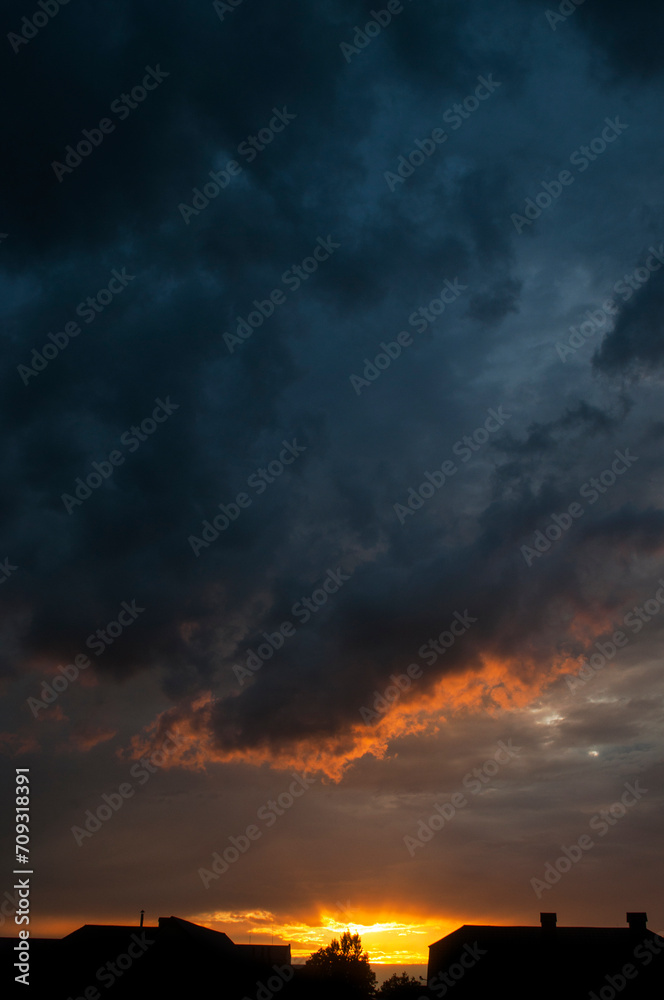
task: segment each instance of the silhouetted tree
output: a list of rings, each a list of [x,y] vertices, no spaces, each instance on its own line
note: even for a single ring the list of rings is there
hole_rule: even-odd
[[[404,972],[399,976],[396,972],[387,980],[382,985],[377,995],[382,1000],[419,1000],[422,994],[423,986],[417,979],[410,977]]]
[[[376,994],[376,976],[370,966],[367,952],[363,952],[360,936],[346,931],[342,935],[340,940],[335,939],[327,946],[312,954],[305,964],[307,969],[319,980],[325,980],[336,989],[341,989],[344,996],[362,998],[373,998]]]

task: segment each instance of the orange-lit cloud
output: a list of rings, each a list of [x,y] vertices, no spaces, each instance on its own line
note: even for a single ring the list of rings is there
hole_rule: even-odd
[[[137,758],[155,749],[165,739],[168,732],[176,732],[182,743],[170,757],[167,765],[202,769],[209,763],[240,762],[256,765],[268,764],[275,770],[299,769],[308,772],[319,772],[337,782],[352,763],[367,754],[383,759],[392,741],[409,735],[434,733],[453,716],[466,712],[496,713],[526,707],[549,685],[565,673],[578,671],[578,661],[560,656],[546,667],[536,660],[515,662],[486,661],[481,670],[470,670],[441,677],[432,689],[415,688],[393,704],[382,716],[376,711],[377,722],[354,724],[334,735],[295,741],[278,746],[268,745],[222,750],[213,745],[211,713],[217,703],[210,691],[187,706],[170,709],[160,715],[144,734],[132,740],[130,754]],[[373,695],[368,708],[373,712]]]
[[[106,726],[96,726],[90,723],[81,723],[73,728],[70,735],[70,741],[72,746],[81,751],[85,752],[104,742],[106,742],[114,737],[118,731],[117,728]]]
[[[40,748],[38,742],[33,736],[26,733],[13,733],[5,732],[0,734],[0,749],[12,756],[18,756],[22,754],[34,752]]]

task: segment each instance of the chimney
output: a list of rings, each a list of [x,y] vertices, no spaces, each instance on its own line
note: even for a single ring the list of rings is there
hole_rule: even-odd
[[[555,930],[557,922],[557,913],[540,913],[540,919],[542,930],[551,931]]]
[[[142,909],[140,912],[140,927],[142,928],[144,924],[144,915],[145,911]]]
[[[647,931],[647,914],[644,912],[627,912],[626,917],[630,930],[634,931],[643,932]]]

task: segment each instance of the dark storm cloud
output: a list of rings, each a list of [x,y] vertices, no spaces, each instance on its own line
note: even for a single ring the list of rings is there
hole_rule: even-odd
[[[662,320],[664,304],[664,281],[659,273],[655,273],[646,284],[636,290],[630,300],[624,304],[612,330],[604,339],[594,358],[594,364],[601,371],[612,374],[624,372],[631,374],[659,369],[664,355],[662,344]],[[643,267],[642,273],[647,273]]]
[[[609,0],[602,4],[589,2],[580,13],[579,24],[600,52],[604,50],[616,75],[645,79],[656,77],[663,72],[656,39],[664,27],[664,15],[661,9],[651,4],[646,0],[641,0],[631,5],[627,12],[619,0]]]
[[[662,67],[656,39],[664,26],[664,17],[661,9],[646,0],[636,0],[627,11],[620,0],[609,0],[597,4],[589,0],[573,0],[547,4],[536,0],[519,0],[523,5],[529,8],[532,16],[554,33],[560,44],[565,44],[567,32],[581,32],[590,43],[589,52],[594,63],[594,70],[604,77],[608,66],[612,78],[625,77],[640,80],[647,80],[662,73]]]
[[[21,551],[22,572],[8,596],[10,614],[30,653],[70,658],[89,634],[112,618],[122,600],[136,597],[146,605],[145,620],[99,663],[124,671],[164,659],[185,672],[187,659],[207,674],[212,653],[200,639],[184,644],[177,630],[178,608],[211,640],[220,574],[234,583],[222,599],[240,609],[289,518],[288,503],[271,494],[243,519],[229,543],[207,554],[203,569],[192,560],[185,538],[220,501],[231,500],[253,468],[270,459],[282,436],[294,435],[320,456],[325,452],[324,418],[309,401],[282,406],[280,400],[305,373],[286,345],[290,315],[275,315],[269,339],[244,345],[238,357],[228,358],[220,336],[278,283],[279,272],[308,254],[339,201],[344,165],[357,172],[349,140],[371,113],[371,101],[356,101],[350,115],[335,102],[336,81],[347,69],[339,53],[340,25],[322,32],[316,15],[305,5],[295,5],[291,27],[278,48],[270,40],[278,15],[262,6],[257,21],[241,10],[221,23],[210,5],[161,20],[148,8],[114,7],[113,30],[101,32],[88,13],[64,11],[5,64],[5,82],[27,92],[29,79],[39,96],[29,116],[18,100],[9,108],[12,155],[5,165],[6,189],[13,191],[6,222],[14,245],[6,267],[21,274],[27,290],[9,320],[14,358],[2,377],[5,412],[20,426],[21,448],[5,454],[5,477],[15,485],[5,501],[13,548]],[[296,119],[238,180],[231,199],[210,206],[187,229],[177,208],[214,167],[221,168],[245,136],[265,124],[284,100]],[[123,431],[150,413],[156,398],[172,397],[179,412],[98,492],[67,514],[59,497],[116,447]],[[377,235],[359,234],[359,245],[327,263],[316,278],[320,297],[334,289],[351,309],[395,269]],[[38,373],[24,374],[38,352],[80,315],[76,305],[107,286],[114,268],[132,276],[125,290],[74,339]],[[106,116],[116,127],[80,164],[56,178],[51,165]],[[164,78],[126,118],[111,110],[112,100],[142,80],[147,66]],[[451,55],[457,40],[455,16],[441,12],[438,39]],[[435,48],[428,28],[419,16],[403,22],[417,42]],[[317,223],[298,210],[303,191],[318,190]],[[58,54],[66,43],[67,71],[56,71]],[[24,10],[17,5],[6,16],[19,22]],[[323,155],[339,169],[323,171]],[[26,256],[43,261],[25,268]]]
[[[370,15],[368,4],[331,4],[318,9],[301,3],[285,14],[267,5],[240,6],[220,22],[211,4],[158,17],[150,5],[114,7],[112,30],[102,32],[89,11],[66,9],[4,67],[5,80],[38,93],[30,115],[19,100],[8,109],[14,151],[6,164],[8,272],[20,281],[8,314],[11,359],[2,376],[4,422],[15,421],[20,447],[3,451],[3,474],[13,485],[4,501],[4,545],[22,567],[6,590],[9,643],[3,670],[15,676],[23,651],[37,671],[85,650],[87,637],[117,618],[122,602],[136,600],[145,611],[95,662],[101,677],[153,670],[175,703],[210,689],[219,697],[210,720],[212,744],[228,749],[331,735],[357,723],[359,707],[459,611],[479,622],[430,672],[419,690],[429,691],[441,672],[455,673],[512,650],[514,663],[550,642],[545,603],[582,601],[575,569],[589,526],[564,541],[535,585],[518,547],[554,511],[564,509],[593,470],[593,441],[605,441],[608,459],[625,413],[575,398],[562,416],[518,413],[518,390],[488,386],[491,352],[505,346],[509,322],[519,316],[526,280],[509,215],[550,153],[514,159],[535,119],[528,104],[542,97],[532,58],[519,45],[534,29],[515,3],[492,42],[471,28],[487,11],[458,4],[411,5],[348,63],[339,48]],[[341,565],[352,579],[241,691],[232,671],[328,571]],[[467,466],[457,458],[458,476],[402,525],[393,509],[503,402],[512,422]],[[68,513],[61,499],[166,397],[178,408],[97,490]],[[185,222],[178,208],[235,156],[239,142],[269,123],[275,107],[296,116],[224,190]],[[443,121],[443,112],[473,93],[479,74],[494,74],[498,89],[449,129],[449,141],[391,192],[383,175]],[[189,541],[282,450],[283,441],[297,441],[305,452],[218,537],[193,552]],[[134,277],[27,385],[17,370],[77,316],[77,304],[108,286],[114,268]],[[348,383],[403,328],[416,342],[358,398]],[[50,164],[108,115],[116,129],[59,183]],[[231,354],[223,338],[277,287],[287,300]],[[168,74],[124,120],[110,110],[113,100],[142,80],[148,66]],[[408,317],[436,301],[447,280],[460,282],[465,292],[417,336]],[[339,245],[299,287],[286,286],[282,276],[311,253],[319,238]],[[562,120],[538,123],[542,141],[559,156],[576,146]],[[643,547],[657,544],[657,526],[644,514]],[[640,510],[635,507],[624,538],[634,538]],[[474,530],[463,517],[466,506],[477,511]],[[6,18],[21,21],[18,4]]]
[[[556,450],[562,441],[571,438],[578,438],[580,434],[589,434],[593,436],[615,430],[620,426],[620,420],[605,411],[582,400],[572,409],[567,410],[561,417],[544,425],[537,423],[527,428],[527,433],[523,441],[511,439],[501,442],[502,448],[509,454],[519,454],[524,458],[529,455],[543,456]]]

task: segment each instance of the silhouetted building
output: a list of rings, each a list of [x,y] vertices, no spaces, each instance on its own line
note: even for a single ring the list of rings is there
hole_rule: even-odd
[[[113,1000],[205,1000],[240,1000],[244,996],[255,998],[263,984],[262,996],[281,991],[293,977],[289,945],[238,945],[223,933],[172,916],[159,919],[158,926],[85,925],[60,940],[30,938],[30,989],[14,983],[12,954],[17,938],[0,938],[0,963],[3,968],[3,997],[8,980],[16,987],[9,995],[29,997],[33,1000],[100,1000],[111,987]]]
[[[430,997],[452,996],[456,1000],[493,998],[503,994],[513,1000],[577,1000],[653,1000],[664,995],[664,938],[648,931],[646,913],[627,913],[627,926],[622,928],[558,927],[556,913],[541,913],[539,926],[497,926],[465,925],[430,946],[427,981]]]

